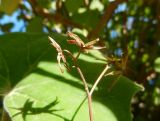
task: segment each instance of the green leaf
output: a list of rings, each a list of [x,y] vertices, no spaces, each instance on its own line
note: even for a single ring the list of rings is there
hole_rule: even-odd
[[[6,12],[5,13],[10,15],[11,14],[16,10],[18,6],[21,1],[22,0],[11,0],[13,1],[9,0],[1,0],[0,5],[0,11]]]
[[[27,32],[43,32],[43,28],[42,19],[39,17],[35,17],[35,19],[34,17],[28,25],[26,29],[27,29]]]
[[[39,0],[37,1],[40,6],[43,7],[48,8],[50,3],[53,1],[51,0]]]
[[[160,57],[156,58],[154,67],[156,72],[160,72]]]
[[[3,102],[5,110],[8,112],[13,121],[57,121],[81,121],[79,120],[87,121],[89,120],[88,111],[87,101],[85,99],[86,95],[82,81],[79,79],[79,75],[77,73],[74,69],[70,72],[65,71],[62,75],[57,64],[56,58],[57,54],[54,48],[51,47],[47,38],[47,35],[41,34],[15,33],[17,34],[9,34],[0,36],[0,77],[0,81],[6,82],[2,85],[0,85],[2,89],[6,83],[15,86],[5,97]],[[95,91],[93,97],[93,109],[94,121],[131,121],[130,102],[132,97],[136,92],[141,90],[141,87],[125,77],[122,76],[116,79],[118,80],[113,84],[115,77],[105,77],[100,83],[98,87]],[[81,54],[79,62],[82,70],[90,86],[94,82],[104,67],[104,63],[99,60],[94,59],[97,58],[102,58],[102,55],[98,51],[93,51],[87,55],[85,54]],[[53,38],[65,49],[71,49],[71,51],[76,50],[70,45],[66,45],[66,38],[60,35],[52,34]]]
[[[83,25],[88,28],[91,29],[95,27],[96,27],[97,24],[99,20],[100,14],[99,16],[99,11],[97,10],[88,10],[90,11],[85,11],[81,13],[77,13],[73,14],[74,15],[70,17],[74,20],[72,21],[74,21],[78,23]]]
[[[75,0],[66,0],[65,3],[65,5],[68,11],[72,13],[78,12],[78,9],[84,5],[84,1],[82,0],[77,0],[79,1]],[[75,5],[75,3],[76,3],[76,4]]]

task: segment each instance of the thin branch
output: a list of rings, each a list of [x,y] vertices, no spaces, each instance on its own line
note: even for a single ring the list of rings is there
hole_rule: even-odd
[[[90,121],[93,121],[93,117],[92,106],[92,97],[89,93],[88,96],[88,101],[89,113]]]
[[[83,26],[68,19],[63,17],[64,16],[58,13],[54,14],[50,13],[45,9],[40,7],[37,2],[37,0],[29,0],[31,4],[33,10],[35,14],[39,15],[40,16],[49,19],[47,20],[56,21],[58,23],[60,23],[68,26],[80,28],[83,28]]]
[[[100,32],[105,26],[108,22],[112,16],[112,15],[114,12],[114,11],[120,3],[129,1],[127,0],[115,0],[115,1],[110,3],[108,7],[106,9],[103,15],[98,23],[94,29],[89,33],[88,37],[89,39],[96,38],[99,34]]]
[[[89,92],[88,86],[86,81],[80,68],[76,65],[75,65],[78,72],[79,73],[84,85],[87,95],[88,101],[88,105],[89,111],[90,121],[93,121],[92,106],[92,100],[91,96]]]
[[[87,94],[88,102],[89,113],[90,121],[93,121],[93,117],[92,108],[92,98],[89,92],[88,86],[83,74],[80,68],[76,63],[75,66],[81,78],[81,80],[82,80]],[[75,61],[77,61],[76,59]]]
[[[77,60],[81,53],[81,49],[76,56],[75,60],[76,59]]]
[[[87,93],[88,95],[89,93],[89,91],[88,86],[85,79],[83,74],[80,68],[78,67],[80,66],[75,65],[76,68],[78,72],[79,73],[83,83],[86,91]]]
[[[83,74],[80,68],[77,63],[77,57],[75,58],[70,51],[66,50],[62,50],[65,52],[71,57],[74,62],[74,66],[75,66],[79,74],[84,85],[85,89],[87,93],[88,95],[89,93],[89,91],[87,83]],[[78,55],[80,55],[79,53]]]
[[[91,89],[90,94],[91,96],[93,92],[100,81],[105,74],[109,68],[109,66],[107,64],[104,69],[95,82],[92,88]]]
[[[86,94],[87,94],[88,104],[89,113],[90,121],[93,121],[92,106],[92,98],[89,92],[89,90],[88,85],[82,72],[80,68],[77,63],[77,60],[80,54],[81,54],[80,51],[76,57],[73,56],[71,52],[67,50],[62,50],[65,52],[68,54],[69,54],[69,56],[73,59],[75,68],[77,69],[77,71],[79,74],[85,88]]]

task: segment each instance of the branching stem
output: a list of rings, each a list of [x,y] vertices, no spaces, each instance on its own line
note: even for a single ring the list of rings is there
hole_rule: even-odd
[[[99,76],[95,82],[92,88],[90,89],[92,90],[89,90],[88,85],[82,72],[79,66],[78,65],[77,61],[79,56],[80,56],[81,52],[80,50],[76,57],[75,58],[71,52],[67,50],[62,50],[65,52],[71,57],[74,63],[74,65],[77,70],[77,71],[79,74],[85,88],[86,94],[87,94],[88,104],[89,113],[90,121],[93,121],[93,117],[92,106],[92,95],[96,87],[105,74],[109,68],[109,67],[107,64],[104,69]]]
[[[81,49],[76,56],[75,60],[76,59],[77,60],[81,53]]]
[[[88,86],[83,74],[80,68],[76,65],[75,65],[78,72],[79,73],[84,85],[87,95],[88,101],[88,105],[89,111],[90,121],[93,121],[92,106],[92,98],[89,92]]]
[[[104,69],[95,82],[92,88],[91,87],[90,95],[94,94],[93,93],[93,92],[100,81],[109,68],[109,66],[107,64]]]
[[[90,121],[93,121],[92,106],[92,98],[89,91],[88,85],[82,72],[80,68],[77,63],[77,60],[79,56],[81,53],[81,52],[80,50],[76,57],[74,57],[72,53],[70,51],[66,50],[63,51],[66,52],[72,59],[74,61],[74,65],[77,70],[77,71],[79,74],[85,88],[86,94],[87,94],[88,104],[89,113]]]

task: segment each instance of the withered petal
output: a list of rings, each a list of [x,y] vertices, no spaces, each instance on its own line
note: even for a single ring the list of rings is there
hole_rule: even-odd
[[[63,74],[64,71],[61,64],[61,55],[59,54],[58,53],[57,58],[58,64],[61,71]]]
[[[48,38],[53,46],[55,48],[57,48],[55,49],[59,52],[62,52],[62,50],[60,46],[54,39],[49,36],[48,37]]]
[[[94,45],[95,44],[99,41],[99,38],[96,39],[85,44],[85,47]]]

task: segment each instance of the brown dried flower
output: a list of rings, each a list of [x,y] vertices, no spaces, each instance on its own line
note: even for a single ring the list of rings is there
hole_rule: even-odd
[[[67,35],[74,40],[69,40],[67,41],[71,44],[75,44],[79,47],[80,47],[82,51],[87,52],[89,52],[86,50],[93,49],[103,49],[106,47],[96,47],[92,45],[96,44],[99,40],[98,38],[95,40],[89,42],[85,44],[77,35],[71,32],[67,32]]]
[[[50,41],[53,46],[57,51],[58,52],[57,59],[59,67],[62,73],[65,71],[62,69],[61,63],[61,59],[63,62],[65,67],[68,69],[67,62],[62,50],[58,43],[52,38],[50,37],[48,37]]]

